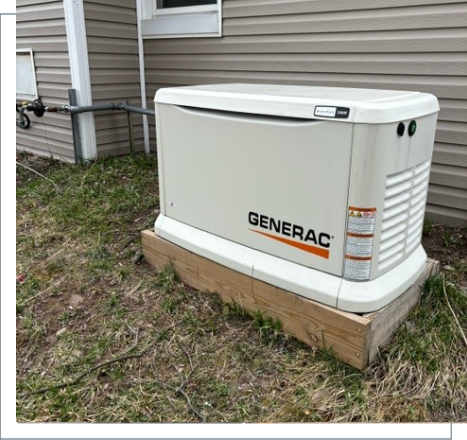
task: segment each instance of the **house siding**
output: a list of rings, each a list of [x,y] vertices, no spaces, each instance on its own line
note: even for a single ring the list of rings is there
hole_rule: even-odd
[[[130,101],[132,105],[141,106],[141,94],[139,72],[137,22],[135,2],[126,0],[84,0],[84,6],[91,85],[93,104],[114,102],[115,103]],[[98,112],[94,114],[95,120],[97,147],[98,156],[124,154],[130,151],[128,115],[124,112],[117,112]],[[143,128],[141,115],[131,114],[131,121],[133,128],[136,152],[143,150]]]
[[[33,50],[39,99],[47,106],[63,105],[68,103],[68,91],[71,87],[71,77],[63,5],[63,1],[31,0],[17,0],[16,46],[18,49],[29,48]],[[17,146],[19,150],[25,150],[41,155],[50,155],[68,161],[74,161],[74,151],[70,117],[64,114],[48,113],[42,118],[36,118],[33,113],[27,113],[31,120],[31,127],[26,130],[17,128],[16,133]]]
[[[223,38],[146,39],[144,43],[148,103],[150,107],[155,93],[159,87],[206,83],[245,82],[294,84],[406,90],[417,90],[437,95],[441,107],[438,124],[428,199],[427,216],[442,223],[460,226],[467,226],[467,26],[467,1],[444,0],[355,0],[351,2],[344,0],[311,1],[306,0],[223,0]],[[154,136],[154,125],[150,129]]]

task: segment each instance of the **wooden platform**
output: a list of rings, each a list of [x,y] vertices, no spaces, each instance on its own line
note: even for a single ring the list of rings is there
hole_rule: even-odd
[[[142,231],[142,242],[143,254],[149,264],[156,268],[161,268],[170,263],[174,265],[175,270],[182,281],[195,289],[218,293],[224,302],[235,302],[251,312],[260,310],[269,316],[277,318],[281,321],[283,330],[309,345],[328,349],[332,348],[334,354],[341,360],[359,369],[363,369],[376,358],[379,347],[387,345],[398,328],[418,302],[420,297],[420,286],[429,275],[438,272],[439,262],[428,259],[425,270],[411,288],[387,306],[376,312],[361,315],[340,311],[336,309],[302,297],[245,275],[179,247],[156,236],[153,231]]]

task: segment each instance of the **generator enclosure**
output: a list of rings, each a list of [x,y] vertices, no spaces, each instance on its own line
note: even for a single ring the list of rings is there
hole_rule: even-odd
[[[386,305],[411,286],[425,268],[426,257],[421,240],[438,109],[438,100],[432,95],[418,92],[258,84],[219,84],[159,89],[155,97],[160,203],[161,212],[155,223],[155,231],[158,236],[200,255],[245,274],[297,294],[346,311],[361,313],[373,311]]]

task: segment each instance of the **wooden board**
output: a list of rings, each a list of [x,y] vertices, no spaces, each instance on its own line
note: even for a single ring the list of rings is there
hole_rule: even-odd
[[[276,287],[243,274],[200,256],[156,236],[153,231],[142,231],[142,242],[143,254],[147,262],[154,267],[160,269],[172,262],[175,270],[182,281],[195,289],[217,293],[224,302],[235,302],[251,312],[261,310],[265,315],[280,319],[284,331],[311,346],[332,350],[339,359],[359,369],[365,368],[376,356],[379,346],[387,344],[400,324],[407,316],[410,311],[418,302],[420,295],[419,285],[437,268],[437,263],[432,260],[428,260],[426,269],[414,285],[398,298],[380,311],[365,315],[360,315],[341,311]]]

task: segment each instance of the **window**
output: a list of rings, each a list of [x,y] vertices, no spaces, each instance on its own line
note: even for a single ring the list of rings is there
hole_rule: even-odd
[[[33,53],[32,49],[16,49],[16,100],[26,100],[31,101],[38,98],[37,86]]]
[[[215,4],[217,3],[217,0],[157,0],[157,8],[163,8],[184,7],[195,6]]]
[[[141,4],[141,30],[143,38],[174,38],[197,37],[216,37],[222,35],[221,22],[222,0],[140,0]]]

